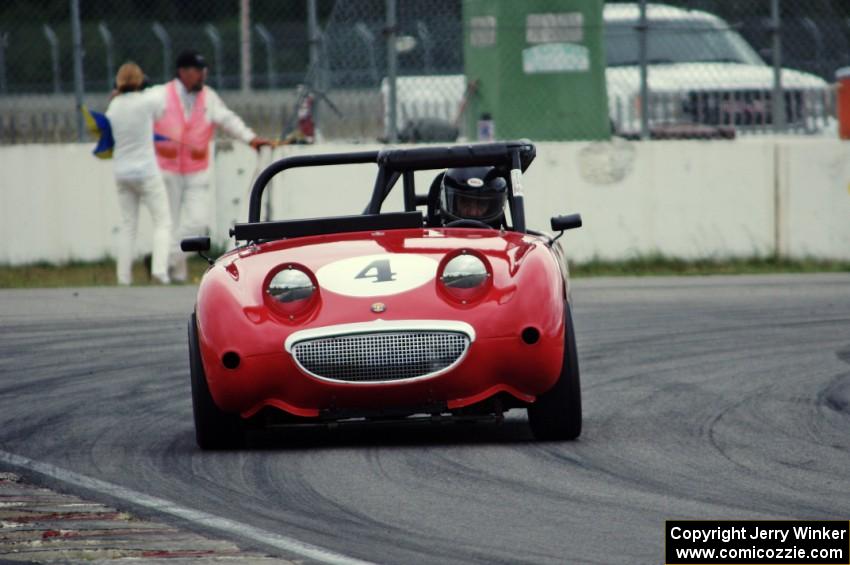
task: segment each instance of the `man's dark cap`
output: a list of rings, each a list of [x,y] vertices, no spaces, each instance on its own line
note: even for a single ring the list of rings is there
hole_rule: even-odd
[[[181,68],[192,67],[200,69],[206,68],[207,64],[203,56],[195,50],[185,50],[178,55],[176,62],[176,68]]]

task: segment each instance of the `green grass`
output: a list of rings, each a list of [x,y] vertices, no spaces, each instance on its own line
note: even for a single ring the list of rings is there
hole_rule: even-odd
[[[54,265],[46,263],[37,263],[19,266],[0,266],[0,288],[70,287],[87,286],[108,286],[117,284],[116,269],[114,259],[105,259],[93,262],[72,262],[61,265]],[[208,264],[199,258],[190,258],[189,263],[189,281],[195,283],[199,281]],[[133,277],[134,285],[143,286],[155,284],[149,278],[142,261],[140,261],[133,264]]]
[[[586,262],[569,264],[571,276],[580,277],[607,276],[691,276],[697,275],[803,273],[850,272],[850,261],[835,261],[811,259],[793,260],[770,257],[757,257],[743,258],[686,260],[666,257],[662,255],[647,255],[620,261],[605,261],[597,259]]]
[[[571,275],[575,277],[618,276],[672,276],[738,274],[850,272],[850,261],[800,260],[789,260],[760,257],[733,259],[715,259],[685,260],[670,258],[659,255],[648,255],[621,261],[594,260],[570,264]],[[42,263],[20,266],[0,266],[0,288],[53,287],[107,286],[116,284],[115,264],[112,259],[93,262],[74,262],[62,265]],[[196,256],[189,260],[190,282],[197,283],[206,269],[206,262]],[[152,285],[141,262],[136,262],[133,271],[134,285]]]

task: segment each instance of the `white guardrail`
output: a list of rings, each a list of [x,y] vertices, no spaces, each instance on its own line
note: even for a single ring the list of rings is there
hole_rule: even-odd
[[[850,259],[850,144],[836,139],[750,137],[728,141],[579,142],[538,144],[538,156],[525,178],[527,226],[548,231],[548,219],[554,215],[578,212],[584,217],[584,228],[568,233],[563,240],[569,256],[578,262],[596,258],[616,260],[657,253],[688,259],[781,255],[790,258]],[[89,144],[0,146],[0,264],[59,263],[75,260],[95,260],[113,256],[120,224],[110,162],[94,159]],[[361,213],[371,192],[376,168],[373,164],[289,170],[273,180],[271,210],[273,219],[314,217]],[[247,220],[247,195],[259,161],[255,153],[244,145],[224,143],[217,148],[210,220],[214,242],[223,246],[233,245],[226,232],[234,222]],[[260,166],[282,156],[303,153],[358,151],[378,146],[328,144],[319,146],[289,146],[259,156]],[[150,248],[150,219],[142,212],[138,241],[139,255]],[[417,173],[418,192],[425,192],[436,171]],[[385,211],[402,209],[400,191],[385,204]]]

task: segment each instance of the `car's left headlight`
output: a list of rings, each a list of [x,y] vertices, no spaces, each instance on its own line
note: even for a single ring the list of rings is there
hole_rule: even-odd
[[[479,299],[488,291],[492,282],[492,272],[487,260],[468,250],[462,250],[446,257],[438,270],[439,275],[438,279],[440,288],[451,298],[463,304]]]

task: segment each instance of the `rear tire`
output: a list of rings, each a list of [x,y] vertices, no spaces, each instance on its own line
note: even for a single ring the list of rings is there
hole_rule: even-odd
[[[565,315],[564,352],[561,373],[558,380],[552,388],[540,396],[527,408],[529,423],[534,437],[539,440],[574,440],[581,434],[582,422],[581,392],[577,349],[570,305],[565,303]]]
[[[245,443],[245,432],[243,422],[239,416],[219,410],[210,393],[200,354],[196,317],[193,312],[188,323],[188,334],[193,411],[197,444],[201,449],[208,450],[233,449],[243,447]]]

